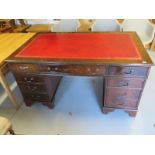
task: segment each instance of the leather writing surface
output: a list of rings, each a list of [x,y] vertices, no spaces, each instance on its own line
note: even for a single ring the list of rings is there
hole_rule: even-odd
[[[44,58],[65,59],[90,59],[105,60],[111,59],[130,60],[142,60],[142,58],[134,41],[131,34],[119,33],[50,33],[46,34],[40,34],[36,36],[33,40],[16,55],[16,57],[37,58]]]

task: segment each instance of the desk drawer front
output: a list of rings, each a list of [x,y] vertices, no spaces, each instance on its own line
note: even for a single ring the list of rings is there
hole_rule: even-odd
[[[110,107],[121,107],[119,108],[128,107],[136,107],[138,106],[138,102],[141,94],[141,90],[135,89],[130,89],[114,88],[107,88],[106,91],[106,98],[105,105],[109,106]]]
[[[106,71],[106,67],[102,65],[95,65],[97,66],[93,65],[42,65],[41,68],[41,72],[46,72],[46,73],[50,72],[57,73],[62,73],[73,74],[77,75],[75,74],[84,75],[105,75]]]
[[[118,99],[111,99],[107,98],[105,102],[105,106],[109,107],[122,108],[131,108],[136,109],[138,106],[138,101],[131,100],[127,100],[123,99],[122,100]]]
[[[16,74],[15,76],[17,80],[17,82],[24,83],[33,84],[36,83],[34,84],[40,83],[44,83],[44,79],[42,77],[33,75],[20,75]]]
[[[29,94],[31,93],[24,93],[23,95],[26,101],[27,100],[32,101],[45,102],[49,102],[49,97],[47,94],[43,94],[35,93],[37,94],[33,93]]]
[[[39,70],[39,68],[37,64],[22,64],[19,63],[15,64],[10,64],[9,66],[12,71],[16,73],[37,73]]]
[[[107,78],[107,86],[110,87],[119,87],[134,88],[143,88],[145,81],[144,79],[140,78],[120,78],[114,77],[111,77]]]
[[[122,75],[123,76],[134,76],[147,77],[148,72],[149,68],[145,67],[131,67],[133,66],[129,67],[117,66],[109,66],[108,74],[110,75],[114,75],[118,76]]]
[[[115,97],[113,98],[123,99],[127,99],[138,100],[140,96],[141,90],[137,89],[131,89],[117,88],[107,88],[107,96],[111,96],[109,97],[111,98]]]
[[[46,92],[46,90],[45,85],[41,85],[29,84],[21,84],[19,85],[22,91],[25,92],[33,92],[31,93],[38,92],[42,92],[42,93]]]

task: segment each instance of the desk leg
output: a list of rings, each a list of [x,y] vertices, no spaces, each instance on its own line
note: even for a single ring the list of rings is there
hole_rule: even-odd
[[[4,75],[3,74],[1,70],[0,73],[0,82],[2,85],[4,89],[8,95],[12,103],[16,108],[17,110],[19,107],[19,105],[16,100],[12,93],[8,84],[6,80]]]
[[[108,108],[104,107],[103,106],[102,111],[104,114],[109,114],[107,113],[112,112],[116,109],[112,108]]]
[[[151,45],[151,48],[149,48],[153,51],[155,51],[155,37]]]

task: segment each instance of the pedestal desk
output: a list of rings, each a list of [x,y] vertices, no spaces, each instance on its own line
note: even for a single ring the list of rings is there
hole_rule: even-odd
[[[135,32],[107,32],[105,33],[41,33],[36,35],[26,44],[7,59],[10,69],[15,76],[24,98],[26,105],[30,106],[35,102],[41,102],[50,108],[54,106],[53,100],[61,78],[66,75],[81,76],[103,76],[103,104],[102,110],[105,114],[118,108],[123,109],[131,116],[135,116],[138,109],[139,102],[149,73],[150,67],[153,63],[146,52],[139,38]]]
[[[27,41],[35,35],[35,33],[29,33],[25,34],[19,33],[12,33],[14,34],[8,33],[0,34],[0,82],[2,85],[4,89],[8,95],[14,106],[17,108],[19,107],[19,105],[16,100],[11,91],[7,82],[5,78],[5,75],[8,71],[8,66],[6,62],[5,63],[5,59],[9,56],[14,52]]]

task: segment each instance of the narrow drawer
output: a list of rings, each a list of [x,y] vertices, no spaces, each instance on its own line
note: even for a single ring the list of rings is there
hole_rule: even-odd
[[[42,85],[30,84],[20,84],[19,86],[23,92],[33,92],[31,93],[38,92],[42,93],[46,92],[46,90],[45,85],[41,84]]]
[[[105,75],[106,71],[106,67],[103,65],[41,65],[41,72],[48,73],[48,72],[61,73],[65,73],[75,75],[73,74],[78,75]]]
[[[20,83],[18,82],[22,83],[35,84],[33,83],[37,84],[40,83],[44,83],[44,79],[40,76],[35,75],[37,76],[33,75],[23,75],[15,74],[15,77],[18,83]]]
[[[39,70],[39,68],[37,64],[25,64],[17,63],[15,64],[9,64],[9,66],[10,70],[11,70],[16,73],[37,73]]]
[[[33,101],[44,102],[49,102],[50,100],[48,95],[46,94],[32,93],[23,93],[23,98],[24,96],[25,100]]]
[[[110,87],[120,87],[135,88],[143,88],[145,81],[145,79],[139,78],[122,78],[112,77],[108,77],[107,80],[107,86]]]
[[[134,76],[147,77],[148,72],[149,68],[147,67],[138,67],[140,66],[136,67],[134,67],[130,66],[132,67],[129,67],[125,66],[127,67],[121,66],[109,66],[108,73],[108,75],[113,75],[118,76],[122,75],[123,76]]]
[[[113,107],[126,108],[136,108],[138,105],[139,97],[140,99],[141,90],[135,89],[130,89],[114,88],[107,88],[106,91],[106,96],[105,105],[109,107]]]

